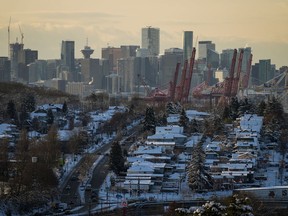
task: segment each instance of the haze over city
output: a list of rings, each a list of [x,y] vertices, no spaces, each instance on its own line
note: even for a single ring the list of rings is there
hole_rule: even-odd
[[[10,16],[11,20],[10,30],[11,34],[11,43],[16,42],[16,36],[20,42],[21,35],[19,25],[24,35],[24,47],[39,50],[39,59],[53,59],[60,58],[61,40],[75,40],[75,58],[83,57],[80,51],[86,43],[86,38],[90,39],[89,44],[95,51],[92,57],[97,58],[101,57],[101,48],[109,46],[116,47],[123,45],[141,45],[141,28],[148,26],[160,28],[160,53],[163,53],[164,49],[175,47],[182,48],[183,31],[194,31],[194,44],[197,40],[212,40],[216,45],[216,49],[219,53],[223,49],[250,46],[254,55],[253,63],[261,59],[271,59],[272,63],[279,67],[287,64],[288,36],[288,31],[287,27],[288,19],[287,13],[288,9],[288,0],[272,0],[237,1],[221,0],[217,1],[201,0],[187,0],[173,1],[169,0],[145,1],[139,1],[125,0],[121,1],[65,0],[58,1],[54,0],[45,1],[33,0],[20,1],[13,0],[2,2],[0,10],[0,56],[8,56],[8,36],[7,32]]]

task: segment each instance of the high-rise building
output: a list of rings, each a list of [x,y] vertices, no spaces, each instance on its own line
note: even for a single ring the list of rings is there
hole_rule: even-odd
[[[268,81],[272,79],[275,75],[275,65],[273,64],[271,64],[271,60],[269,59],[265,60],[259,60],[259,62],[252,66],[251,81],[252,85],[259,85],[263,84]]]
[[[10,75],[11,68],[11,64],[9,59],[7,58],[9,57],[0,57],[0,81],[3,82],[9,82],[11,78],[11,73]]]
[[[149,55],[154,56],[158,56],[160,52],[160,29],[158,28],[153,28],[150,26],[149,26],[145,28],[142,28],[142,48],[145,48],[149,50]]]
[[[256,64],[252,65],[252,68],[250,77],[250,81],[251,85],[260,85],[259,74],[259,63],[254,63]]]
[[[140,48],[140,46],[136,45],[129,45],[125,46],[120,46],[122,55],[121,58],[137,57],[136,56],[136,50]]]
[[[189,60],[191,58],[193,46],[193,31],[184,31],[183,38],[183,62],[188,59]]]
[[[61,62],[63,67],[64,65],[64,68],[68,68],[68,69],[72,76],[74,81],[76,81],[77,76],[75,73],[75,42],[73,41],[62,41],[61,50]]]
[[[28,78],[29,78],[28,83],[35,82],[42,80],[47,80],[47,61],[43,60],[36,60],[36,61],[31,63],[27,65],[29,73]]]
[[[209,67],[214,68],[215,68],[215,69],[219,67],[219,53],[214,50],[210,49],[207,50],[207,55],[206,62]]]
[[[226,49],[221,51],[223,52],[220,55],[221,60],[220,61],[221,63],[220,64],[221,68],[225,69],[223,68],[226,68],[229,72],[231,65],[231,64],[233,57],[234,49]]]
[[[273,69],[273,68],[271,64],[271,59],[266,59],[268,60],[259,60],[259,79],[261,83],[262,84],[268,81],[274,77],[274,75],[275,71],[271,69]]]
[[[11,80],[13,81],[17,81],[18,79],[18,66],[20,59],[20,52],[23,51],[24,44],[20,44],[17,42],[13,44],[10,44],[10,52],[11,69]]]
[[[161,86],[169,84],[170,81],[173,81],[174,77],[174,75],[177,63],[182,63],[183,51],[182,49],[176,48],[165,49],[164,55],[160,55],[159,60],[159,72],[158,85]],[[179,76],[180,78],[181,72],[181,71],[179,71]],[[178,83],[180,79],[178,78]]]
[[[101,58],[103,59],[107,59],[109,62],[109,69],[110,73],[116,72],[117,70],[117,60],[121,58],[122,57],[122,53],[121,48],[112,47],[108,47],[106,48],[102,48],[102,54]]]
[[[212,41],[199,41],[198,55],[198,59],[207,59],[207,50],[209,49],[215,51],[215,45],[216,44],[212,43]]]
[[[243,55],[242,64],[241,68],[242,66],[242,71],[245,72],[247,72],[247,67],[249,62],[250,56],[252,52],[252,51],[251,47],[246,47],[244,48],[240,48],[239,51],[238,51],[239,53],[240,49],[243,49],[244,50]]]

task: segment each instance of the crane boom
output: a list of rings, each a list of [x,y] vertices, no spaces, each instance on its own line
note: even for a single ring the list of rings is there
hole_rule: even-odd
[[[184,65],[182,72],[181,81],[179,86],[177,86],[177,100],[180,101],[182,100],[183,94],[183,90],[185,81],[187,68],[188,62],[188,60],[185,60]]]
[[[23,44],[24,36],[24,34],[21,29],[20,25],[17,26],[19,26],[19,30],[21,35],[21,44]]]
[[[234,49],[233,57],[232,59],[229,75],[229,77],[225,79],[224,92],[224,96],[227,96],[229,99],[231,96],[231,92],[234,76],[235,65],[236,61],[237,53],[237,49]]]
[[[11,20],[11,16],[9,20],[8,31],[8,57],[10,60],[10,30]]]
[[[194,47],[192,53],[190,60],[189,71],[188,76],[185,81],[184,86],[184,98],[183,98],[186,103],[188,100],[189,93],[190,91],[191,83],[193,72],[194,65],[195,59],[196,50]]]
[[[176,66],[176,68],[174,74],[173,82],[171,84],[170,89],[171,87],[170,96],[172,101],[174,101],[175,97],[175,94],[177,82],[178,78],[179,70],[181,64],[178,62]]]
[[[238,64],[237,67],[236,76],[233,80],[232,92],[231,93],[233,97],[237,95],[237,93],[239,85],[240,75],[242,67],[242,63],[244,50],[242,49],[241,48],[240,53],[238,60]]]

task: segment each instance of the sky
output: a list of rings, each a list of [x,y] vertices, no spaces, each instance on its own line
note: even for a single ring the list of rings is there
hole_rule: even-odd
[[[240,1],[226,0],[148,0],[144,1],[130,0],[105,0],[27,0],[1,0],[0,17],[0,56],[8,56],[8,31],[9,21],[11,16],[10,31],[10,43],[21,41],[21,32],[23,33],[24,48],[38,50],[38,59],[60,59],[61,40],[75,40],[75,58],[82,58],[81,50],[86,44],[87,37],[89,46],[95,50],[91,58],[101,58],[101,49],[108,46],[117,47],[124,45],[141,45],[141,28],[149,26],[160,28],[160,52],[164,53],[165,49],[175,47],[182,48],[183,31],[194,31],[194,45],[197,49],[196,41],[210,40],[216,44],[216,51],[220,52],[224,49],[230,49],[251,46],[253,54],[253,64],[261,59],[271,59],[272,63],[278,68],[284,65],[288,65],[288,0],[244,0]]]

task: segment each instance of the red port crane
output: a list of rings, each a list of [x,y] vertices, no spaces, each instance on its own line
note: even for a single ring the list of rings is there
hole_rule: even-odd
[[[182,69],[181,81],[179,85],[178,85],[176,89],[177,93],[177,98],[175,98],[179,101],[182,101],[183,93],[184,86],[185,82],[186,74],[188,62],[188,60],[185,60],[183,70]]]
[[[236,77],[234,77],[232,87],[231,96],[234,97],[237,95],[239,85],[240,75],[242,67],[242,63],[244,50],[242,49],[241,48],[240,53],[238,59],[237,71],[236,72]]]
[[[229,98],[231,97],[232,83],[233,85],[234,74],[235,66],[237,54],[237,49],[234,49],[233,57],[232,59],[229,75],[230,76],[226,78],[224,82],[225,82],[224,87],[224,96],[228,97]]]
[[[188,100],[190,90],[191,86],[191,82],[193,73],[193,71],[195,60],[196,49],[194,48],[193,47],[192,54],[190,60],[189,71],[188,76],[185,80],[184,85],[184,92],[183,92],[184,94],[182,100],[183,98],[183,102],[187,102]]]
[[[176,70],[175,68],[173,83],[171,80],[170,83],[170,95],[171,101],[174,101],[175,99],[176,86],[178,78],[179,70],[181,63],[178,62],[176,66]]]

